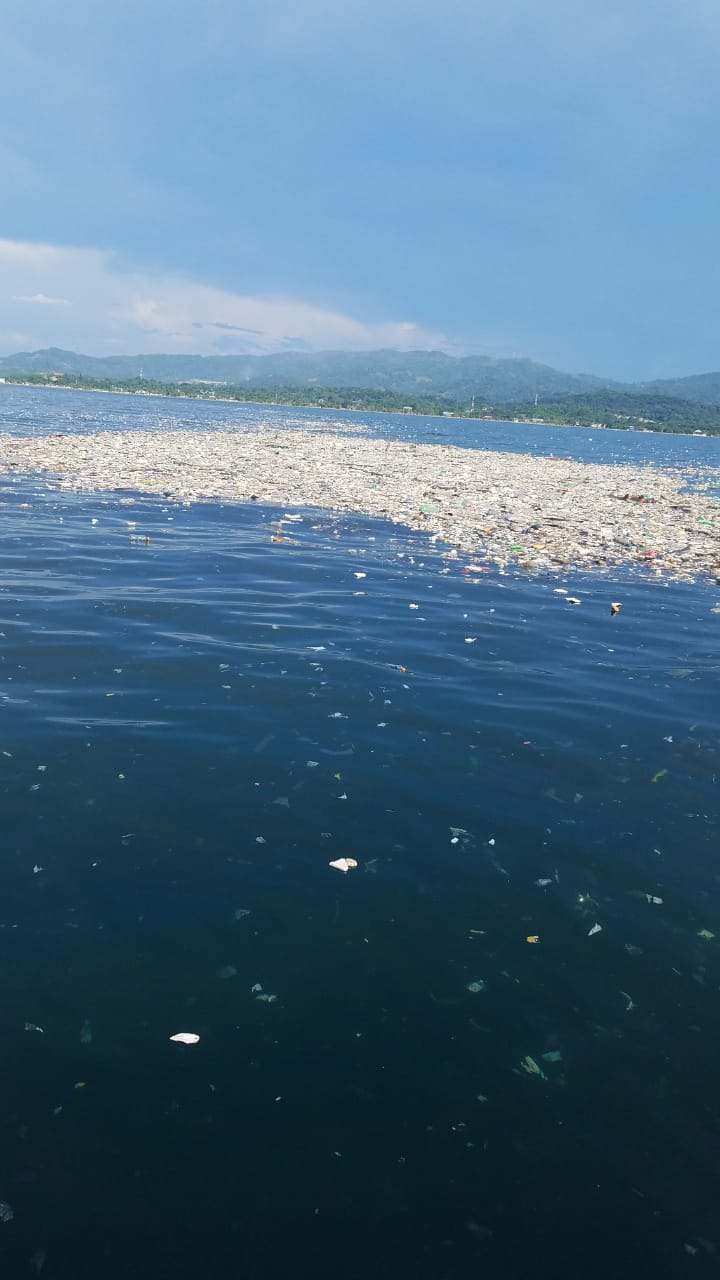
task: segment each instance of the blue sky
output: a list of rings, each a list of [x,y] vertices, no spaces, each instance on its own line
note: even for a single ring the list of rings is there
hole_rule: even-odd
[[[89,351],[204,351],[439,346],[494,355],[526,355],[561,367],[623,377],[664,376],[720,367],[720,165],[720,7],[715,0],[438,0],[105,0],[5,0],[0,21],[4,67],[0,85],[0,351],[54,344]]]

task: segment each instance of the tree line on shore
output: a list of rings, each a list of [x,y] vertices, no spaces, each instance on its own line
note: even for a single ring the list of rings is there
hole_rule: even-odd
[[[455,400],[445,395],[426,396],[365,388],[340,388],[287,386],[267,388],[192,382],[168,383],[140,377],[124,380],[85,377],[71,374],[38,374],[5,375],[7,383],[61,387],[76,389],[250,403],[263,403],[304,407],[396,413],[403,412],[432,416],[448,415],[475,420],[517,421],[669,432],[700,431],[709,435],[720,435],[720,406],[651,393],[636,394],[610,388],[583,394],[545,396],[541,399],[489,404],[478,395],[472,402]]]

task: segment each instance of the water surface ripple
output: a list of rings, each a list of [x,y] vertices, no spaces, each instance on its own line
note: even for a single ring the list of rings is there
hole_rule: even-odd
[[[529,579],[509,574],[468,575],[417,536],[367,520],[309,515],[291,531],[298,545],[271,543],[272,510],[56,493],[37,480],[1,484],[0,779],[4,820],[0,904],[3,1116],[0,1198],[15,1216],[0,1225],[7,1275],[34,1274],[30,1260],[45,1252],[45,1275],[71,1280],[194,1275],[455,1277],[709,1275],[716,1269],[719,1132],[717,1085],[720,895],[717,861],[719,589],[622,576]],[[358,860],[346,877],[327,866],[341,856]],[[181,1030],[201,1036],[192,1048],[169,1042]],[[575,609],[554,592],[562,585],[584,601]]]

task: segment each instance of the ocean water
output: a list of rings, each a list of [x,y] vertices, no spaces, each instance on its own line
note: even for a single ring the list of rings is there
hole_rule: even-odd
[[[176,430],[181,429],[260,430],[266,426],[276,429],[311,429],[361,433],[375,438],[567,457],[580,461],[688,468],[715,473],[720,462],[720,438],[716,437],[559,427],[544,427],[523,423],[491,422],[404,415],[206,401],[155,396],[80,392],[61,389],[21,387],[7,384],[0,395],[0,432],[26,436],[61,432],[88,433],[105,430]]]
[[[667,1277],[715,1274],[718,1260],[720,927],[718,642],[720,587],[659,583],[639,573],[555,578],[465,571],[418,535],[365,519],[301,512],[282,545],[270,541],[280,511],[209,504],[188,508],[145,496],[60,494],[43,482],[0,477],[0,789],[4,822],[0,874],[1,1093],[0,1250],[5,1275],[87,1280],[171,1275],[361,1277]],[[63,430],[208,420],[223,423],[237,407],[3,389],[2,429]],[[716,441],[597,433],[597,448],[712,466]],[[551,453],[544,429],[495,426],[495,448],[522,438]],[[589,448],[589,433],[562,431],[563,454]],[[273,421],[306,420],[303,411],[273,410]],[[359,865],[343,875],[328,864],[345,856]],[[572,608],[555,591],[565,586],[584,603]],[[182,1031],[201,1037],[189,1047],[169,1038]],[[454,429],[429,418],[414,430]]]

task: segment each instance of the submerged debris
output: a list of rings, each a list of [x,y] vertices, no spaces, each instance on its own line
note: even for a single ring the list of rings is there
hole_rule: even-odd
[[[537,1062],[530,1055],[526,1055],[521,1064],[524,1071],[529,1075],[535,1075],[544,1080],[547,1079],[545,1074]]]

